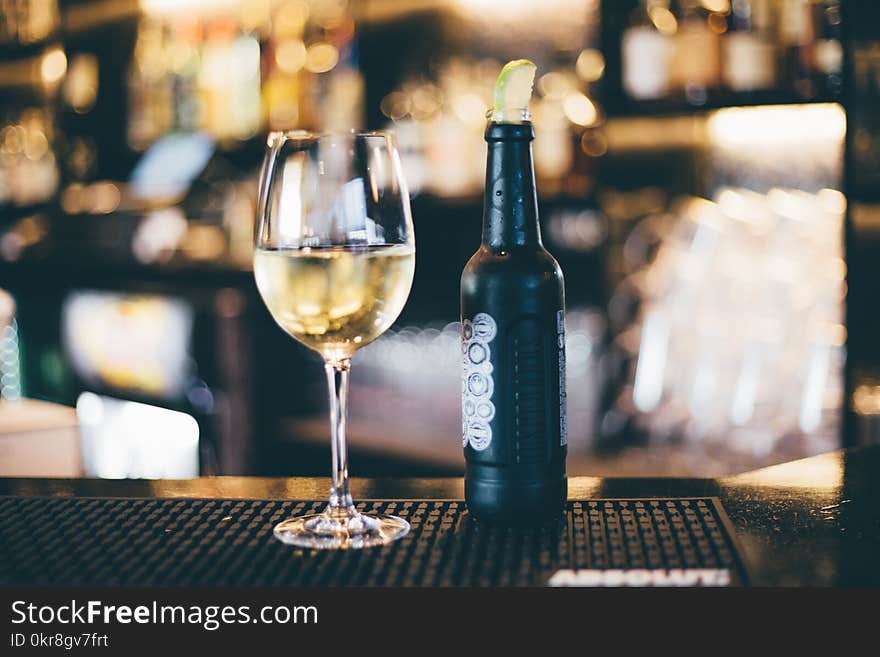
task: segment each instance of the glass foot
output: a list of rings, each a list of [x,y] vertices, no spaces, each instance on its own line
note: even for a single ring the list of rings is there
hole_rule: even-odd
[[[337,514],[326,511],[320,514],[286,519],[274,527],[274,536],[283,543],[300,547],[316,549],[358,549],[387,544],[404,536],[410,531],[410,525],[406,520],[392,515],[368,515],[356,512],[349,514]]]

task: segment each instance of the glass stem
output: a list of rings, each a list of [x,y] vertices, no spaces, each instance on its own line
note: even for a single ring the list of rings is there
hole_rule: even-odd
[[[346,358],[337,361],[324,363],[330,394],[330,412],[332,447],[332,485],[327,513],[336,517],[357,517],[349,488],[346,436],[347,404],[349,382],[350,360]]]

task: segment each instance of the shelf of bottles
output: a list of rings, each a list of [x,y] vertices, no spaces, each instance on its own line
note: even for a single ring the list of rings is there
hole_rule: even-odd
[[[315,129],[349,128],[360,123],[363,84],[356,63],[354,20],[349,0],[244,0],[233,3],[200,4],[197,12],[187,6],[192,3],[144,2],[128,79],[129,113],[127,139],[133,149],[142,150],[162,135],[174,130],[202,130],[228,147],[264,134],[266,130],[298,128]]]
[[[843,81],[843,59],[840,0],[641,0],[637,3],[605,3],[604,34],[607,40],[610,75],[606,79],[605,98],[609,115],[650,115],[692,112],[697,108],[835,101],[840,98]]]

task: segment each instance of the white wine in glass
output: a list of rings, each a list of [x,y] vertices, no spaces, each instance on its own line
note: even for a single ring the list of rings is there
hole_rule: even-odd
[[[415,266],[414,249],[408,245],[372,245],[364,246],[293,249],[258,249],[255,254],[254,269],[259,290],[272,315],[285,331],[302,343],[320,353],[325,359],[338,360],[351,357],[355,350],[373,341],[388,329],[400,313],[408,297]]]
[[[409,198],[393,138],[388,133],[378,132],[319,135],[300,131],[271,133],[261,175],[254,264],[256,284],[274,320],[291,336],[323,357],[329,387],[333,469],[330,501],[322,514],[285,520],[275,527],[275,536],[283,542],[308,548],[361,548],[388,543],[409,533],[409,523],[392,515],[367,515],[357,511],[350,495],[345,431],[350,360],[355,351],[376,339],[394,323],[406,303],[414,275],[415,251]]]

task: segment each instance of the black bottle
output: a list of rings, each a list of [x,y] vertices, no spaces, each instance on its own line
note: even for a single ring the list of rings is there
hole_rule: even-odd
[[[541,242],[531,145],[535,133],[530,122],[504,123],[490,121],[485,132],[488,149],[482,244],[466,266],[461,277],[462,356],[462,433],[466,466],[465,493],[469,511],[480,520],[519,525],[539,525],[560,514],[567,496],[565,391],[564,288],[561,268]]]

